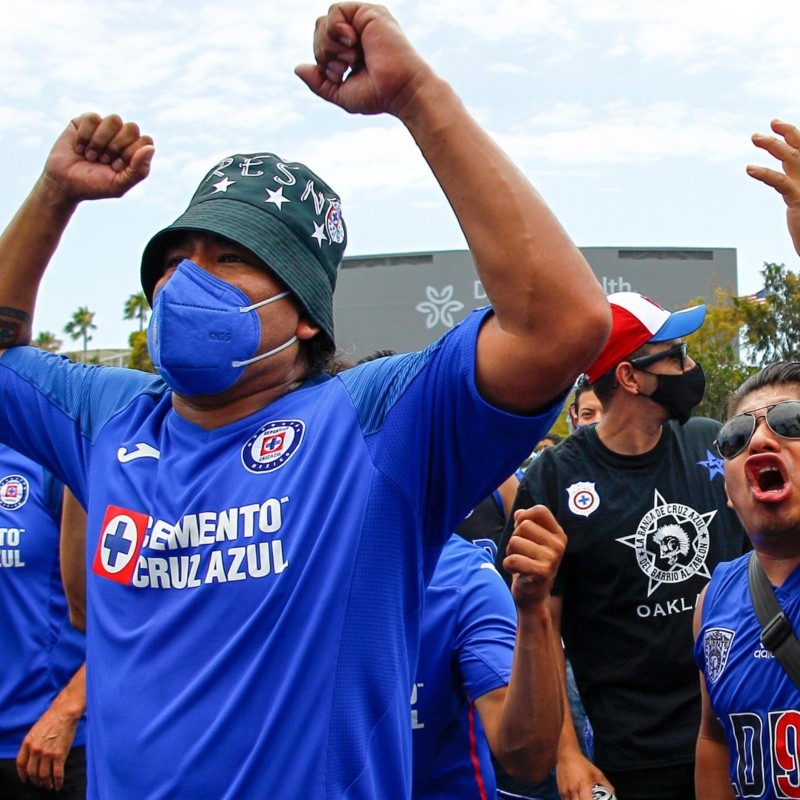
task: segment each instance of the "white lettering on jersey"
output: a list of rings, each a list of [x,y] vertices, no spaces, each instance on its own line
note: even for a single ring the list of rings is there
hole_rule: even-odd
[[[200,554],[164,557],[140,555],[131,583],[138,588],[169,589],[187,589],[211,584],[241,581],[250,578],[262,578],[270,574],[278,575],[288,567],[288,561],[284,558],[281,540],[277,539],[269,542],[261,542],[240,547],[231,547],[226,550],[212,550],[209,555],[208,563],[203,567]]]
[[[160,519],[151,522],[145,546],[152,550],[177,550],[252,537],[259,533],[276,533],[282,526],[282,505],[288,501],[288,497],[281,498],[269,498],[261,504],[251,504],[215,512],[201,512],[184,516],[176,523],[172,524]]]
[[[0,527],[0,547],[5,548],[14,548],[0,550],[0,568],[19,568],[27,566],[22,559],[20,547],[22,535],[25,533],[26,528],[6,527]]]
[[[104,577],[141,588],[188,589],[206,584],[236,582],[248,579],[280,574],[289,567],[280,538],[246,544],[249,539],[279,532],[283,524],[283,506],[290,498],[285,496],[216,512],[203,511],[186,515],[174,523],[114,506],[109,506],[98,545],[93,572]],[[201,548],[210,548],[207,558],[200,553],[179,554],[174,551]],[[0,545],[5,534],[9,529],[0,529]],[[18,539],[18,530],[14,529],[11,539]],[[239,545],[223,547],[237,541]]]
[[[4,550],[0,552],[0,568],[15,568],[26,567],[25,562],[21,560],[21,554],[19,550]]]
[[[418,700],[418,689],[424,687],[424,683],[415,683],[412,688],[411,698],[410,702],[411,706],[411,726],[412,730],[421,729],[425,727],[424,722],[420,722],[418,716],[418,709],[415,707]]]
[[[757,659],[774,659],[776,654],[764,648],[758,648],[753,653],[753,657]]]
[[[0,547],[18,547],[20,544],[21,535],[25,532],[26,528],[6,527],[0,527]]]

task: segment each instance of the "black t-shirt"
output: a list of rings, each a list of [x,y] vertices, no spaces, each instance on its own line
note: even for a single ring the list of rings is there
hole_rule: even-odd
[[[492,550],[493,555],[496,555],[498,545],[502,537],[506,520],[499,493],[495,490],[492,494],[483,499],[470,513],[456,529],[456,533],[463,538],[486,547],[486,540],[493,542],[495,546]]]
[[[642,456],[622,456],[602,445],[594,426],[580,429],[557,447],[548,448],[530,467],[519,488],[514,509],[541,503],[551,508],[569,538],[553,593],[563,595],[562,634],[586,710],[594,730],[595,761],[601,769],[641,768],[693,762],[700,712],[698,672],[693,660],[692,617],[697,598],[717,563],[733,559],[743,552],[745,535],[735,514],[727,508],[721,461],[711,447],[720,423],[696,417],[683,426],[667,422],[657,447]],[[512,525],[508,525],[501,548],[502,553]]]

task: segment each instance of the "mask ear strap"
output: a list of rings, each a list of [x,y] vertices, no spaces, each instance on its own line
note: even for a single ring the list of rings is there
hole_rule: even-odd
[[[297,341],[298,337],[296,335],[283,344],[267,352],[243,361],[234,361],[230,363],[234,367],[240,367],[248,365],[276,354],[287,348]]]
[[[292,293],[287,290],[272,297],[249,306],[241,307],[239,309],[240,313],[247,313],[260,307],[270,304],[290,295]]]

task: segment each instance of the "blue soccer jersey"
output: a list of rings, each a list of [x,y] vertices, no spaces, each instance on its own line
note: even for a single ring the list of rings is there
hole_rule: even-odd
[[[708,586],[702,610],[702,626],[695,644],[695,658],[704,676],[712,707],[726,734],[730,756],[730,777],[737,797],[758,798],[800,798],[800,691],[774,657],[760,642],[760,628],[748,589],[747,568],[750,553],[734,561],[718,565]],[[800,569],[796,569],[775,593],[795,632],[800,630]]]
[[[174,413],[170,394],[160,379],[132,371],[85,367],[26,347],[9,350],[0,360],[0,434],[63,477],[87,504],[88,686],[90,713],[89,785],[92,798],[151,800],[158,798],[403,798],[411,793],[411,739],[408,701],[416,663],[421,594],[447,535],[472,506],[509,475],[551,423],[558,408],[530,417],[513,416],[485,404],[475,389],[474,352],[484,312],[474,314],[425,351],[371,362],[336,376],[313,379],[249,417],[208,432]]]
[[[85,658],[84,636],[70,625],[59,565],[60,512],[63,486],[38,465],[7,447],[0,445],[0,612],[2,616],[0,633],[0,759],[16,758],[24,737],[83,663]],[[74,743],[77,747],[85,742],[85,719],[79,723]]]
[[[411,723],[413,738],[413,800],[486,800],[497,795],[490,751],[474,701],[483,695],[508,684],[511,674],[516,628],[516,608],[507,586],[494,567],[492,558],[483,548],[454,535],[446,543],[430,584],[425,593],[416,681],[412,693]]]

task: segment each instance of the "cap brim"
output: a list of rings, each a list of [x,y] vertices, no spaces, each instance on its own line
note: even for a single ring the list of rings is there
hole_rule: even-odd
[[[704,303],[693,307],[673,312],[661,328],[647,341],[652,342],[661,342],[684,337],[698,330],[703,323],[706,315],[706,307]]]

